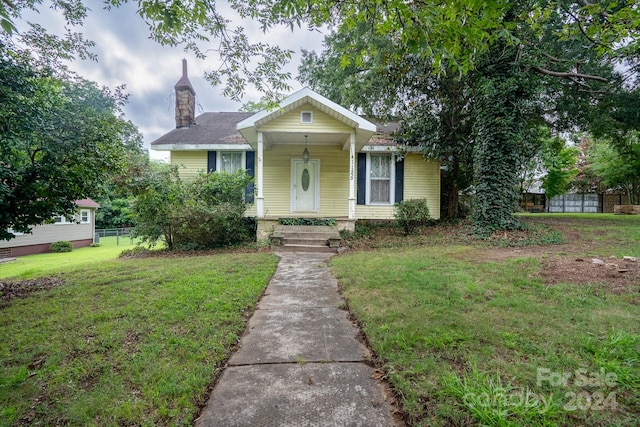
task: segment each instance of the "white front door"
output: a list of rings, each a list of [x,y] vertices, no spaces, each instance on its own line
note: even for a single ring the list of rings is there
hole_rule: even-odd
[[[309,160],[306,164],[301,160],[292,160],[292,169],[291,208],[292,212],[305,211],[319,212],[319,160]]]

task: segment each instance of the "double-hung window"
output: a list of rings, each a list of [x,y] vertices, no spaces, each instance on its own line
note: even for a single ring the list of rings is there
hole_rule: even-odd
[[[86,209],[81,209],[80,212],[80,223],[85,224],[90,223],[91,221],[90,210]]]
[[[393,154],[384,154],[370,153],[368,157],[367,167],[368,171],[367,190],[367,204],[380,204],[382,205],[393,204],[394,196],[394,188],[393,183],[394,175]]]
[[[243,152],[225,152],[223,151],[219,153],[220,162],[218,170],[233,174],[239,170],[244,169],[243,164]]]

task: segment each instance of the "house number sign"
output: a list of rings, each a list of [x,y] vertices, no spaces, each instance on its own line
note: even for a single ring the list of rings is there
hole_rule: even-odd
[[[305,168],[302,173],[301,179],[302,181],[302,187],[305,192],[308,190],[310,182],[310,177],[309,172],[307,168]]]

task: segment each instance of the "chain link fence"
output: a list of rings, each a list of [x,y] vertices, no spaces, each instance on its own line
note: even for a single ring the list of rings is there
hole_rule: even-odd
[[[132,234],[133,228],[124,228],[102,229],[95,229],[94,243],[99,243],[101,237],[116,237],[116,241],[119,246],[120,242],[120,239],[127,239],[129,244],[133,244],[133,238]]]

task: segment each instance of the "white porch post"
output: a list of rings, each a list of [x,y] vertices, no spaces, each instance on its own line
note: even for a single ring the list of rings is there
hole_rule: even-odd
[[[348,218],[351,220],[355,219],[355,209],[356,205],[355,190],[355,155],[356,157],[355,148],[355,133],[352,132],[350,135],[350,155],[349,178],[349,183]]]
[[[263,154],[264,150],[263,143],[263,132],[257,132],[257,181],[256,179],[257,189],[256,205],[257,213],[256,211],[257,218],[264,219],[264,207],[263,184]]]

